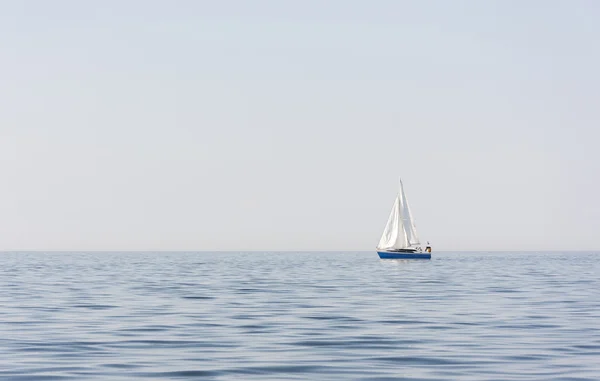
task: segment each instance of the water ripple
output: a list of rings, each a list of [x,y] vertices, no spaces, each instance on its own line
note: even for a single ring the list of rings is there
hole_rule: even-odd
[[[436,253],[431,261],[382,261],[373,253],[116,253],[19,253],[0,253],[0,380],[120,380],[143,379],[264,380],[433,380],[450,379],[473,380],[600,380],[600,255],[596,253]]]

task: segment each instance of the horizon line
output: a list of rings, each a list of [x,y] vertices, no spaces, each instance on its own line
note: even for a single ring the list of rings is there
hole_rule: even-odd
[[[146,252],[161,253],[237,253],[241,252],[262,253],[278,252],[281,253],[296,253],[301,252],[310,253],[323,252],[327,253],[352,252],[356,253],[363,252],[375,252],[378,250],[255,250],[257,249],[249,250],[161,250],[120,250],[116,249],[106,250],[82,250],[78,249],[74,250],[58,250],[54,249],[50,250],[27,250],[19,249],[17,250],[0,250],[0,253],[38,253],[42,252],[53,253],[71,253],[86,252],[109,253],[113,252],[130,253],[142,253]],[[516,250],[479,250],[475,249],[459,250],[445,250],[433,251],[433,253],[473,252],[561,252],[600,252],[600,249],[586,249],[568,250],[554,249],[550,250],[540,249]]]

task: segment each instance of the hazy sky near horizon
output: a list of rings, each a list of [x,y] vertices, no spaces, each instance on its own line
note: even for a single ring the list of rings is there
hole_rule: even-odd
[[[600,3],[593,1],[337,1],[141,1],[24,1],[0,2],[0,250],[371,250],[377,245],[402,177],[421,238],[432,242],[435,250],[600,250],[600,175]]]

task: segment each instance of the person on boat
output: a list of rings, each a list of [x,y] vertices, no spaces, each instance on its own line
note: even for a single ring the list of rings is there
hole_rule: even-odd
[[[429,253],[431,253],[432,250],[430,244],[428,240],[427,245],[425,251]]]

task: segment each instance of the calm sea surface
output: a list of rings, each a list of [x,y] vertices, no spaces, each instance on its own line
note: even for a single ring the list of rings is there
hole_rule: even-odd
[[[431,261],[380,260],[375,252],[333,253],[308,252],[186,253],[85,253],[20,253],[0,253],[0,380],[120,380],[147,379],[260,380],[600,380],[600,253],[519,252],[503,253],[434,253]]]

